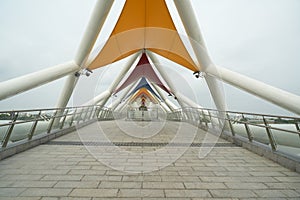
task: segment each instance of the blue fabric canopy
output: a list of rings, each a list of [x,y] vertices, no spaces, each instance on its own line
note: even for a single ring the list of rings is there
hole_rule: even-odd
[[[139,90],[143,88],[145,88],[159,99],[161,100],[161,98],[152,88],[149,84],[145,77],[144,78],[143,76],[137,85],[133,90],[132,92],[127,95],[126,99],[131,96]]]

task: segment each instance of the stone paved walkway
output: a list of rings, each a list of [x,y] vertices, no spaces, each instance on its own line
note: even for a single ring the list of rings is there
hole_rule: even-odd
[[[34,200],[80,199],[84,200],[113,199],[117,198],[128,199],[208,199],[212,198],[229,199],[300,199],[300,175],[285,168],[269,160],[259,156],[239,147],[233,147],[226,141],[211,136],[205,139],[205,132],[198,130],[195,139],[192,133],[194,129],[189,125],[176,122],[168,122],[167,124],[143,122],[125,122],[107,121],[92,124],[76,132],[71,133],[55,140],[54,142],[39,146],[4,160],[0,161],[0,199],[10,200],[12,199],[23,200],[27,199]],[[199,159],[199,146],[188,147],[185,145],[192,140],[193,144],[210,144],[214,141],[218,143],[206,157]],[[87,148],[80,143],[79,135],[82,140],[87,142]],[[117,146],[112,146],[105,141],[115,142]],[[175,145],[168,147],[164,145],[171,142]],[[151,133],[154,127],[158,127],[156,132]],[[209,146],[201,149],[209,151]]]

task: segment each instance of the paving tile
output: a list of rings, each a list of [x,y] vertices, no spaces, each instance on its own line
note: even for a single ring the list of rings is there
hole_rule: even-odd
[[[92,198],[90,197],[42,197],[42,199],[40,200],[92,200]]]
[[[230,183],[225,183],[226,186],[231,189],[245,189],[249,190],[256,189],[268,189],[268,188],[265,184],[261,183],[244,183],[228,182]]]
[[[128,188],[132,189],[137,188],[142,188],[142,183],[140,182],[120,182],[106,181],[102,181],[99,186],[99,188],[109,188],[113,189],[114,188],[119,189],[124,188]]]
[[[54,186],[57,182],[55,181],[17,181],[10,185],[12,186],[9,187],[22,187],[26,188],[24,187],[31,188],[29,187],[38,188],[36,187],[41,188],[50,188]]]
[[[289,182],[296,183],[300,183],[300,176],[296,176],[298,177],[274,177],[275,179],[281,182]]]
[[[122,180],[122,176],[115,176],[99,175],[84,175],[84,177],[80,180],[85,181],[120,181]]]
[[[221,189],[223,190],[210,190],[210,194],[211,193],[213,197],[222,198],[242,198],[257,197],[257,196],[253,191],[249,190],[237,190],[225,189],[227,190]]]
[[[196,182],[184,182],[185,187],[188,189],[224,189],[228,188],[223,184],[225,183],[212,183]]]
[[[119,197],[144,197],[142,198],[149,197],[164,197],[164,191],[161,189],[129,189],[120,189],[118,196]]]
[[[42,180],[58,180],[69,181],[74,180],[74,181],[78,180],[78,181],[82,179],[83,175],[47,175],[43,177]]]
[[[252,176],[247,172],[243,172],[237,171],[231,172],[225,171],[219,172],[221,171],[218,171],[213,173],[217,176],[221,176],[234,177],[238,176],[239,177],[245,177]]]
[[[277,182],[275,181],[277,180],[272,177],[249,177],[245,178],[241,177],[204,177],[200,176],[200,179],[204,182],[264,182]]]
[[[118,189],[74,189],[69,196],[74,197],[117,197]]]
[[[39,180],[45,175],[6,175],[2,177],[1,176],[1,180],[11,181],[12,180],[19,180],[17,181],[24,180],[28,181],[31,180]]]
[[[300,193],[298,189],[298,191],[296,190],[284,189],[286,190],[278,190],[284,194],[288,197],[295,198],[299,198],[300,200]]]
[[[162,188],[167,189],[184,189],[184,186],[182,182],[143,182],[143,188],[160,189]]]
[[[271,189],[295,189],[295,190],[300,188],[300,183],[288,182],[282,182],[278,183],[265,183],[265,185],[266,185]]]
[[[80,169],[73,169],[67,174],[78,175],[82,175],[80,174],[87,175],[104,175],[106,172],[106,170],[96,170],[86,169],[88,170]]]
[[[191,198],[191,200],[238,200],[243,199],[244,200],[244,198]],[[255,200],[257,200],[256,197]],[[252,200],[254,200],[253,198]]]
[[[278,190],[257,190],[253,191],[259,196],[257,197],[263,197],[263,198],[267,197],[272,198],[270,197],[274,198],[273,197],[279,198],[288,197],[285,194]]]
[[[0,198],[1,196],[4,200],[7,197],[15,197],[19,195],[21,193],[27,189],[25,188],[0,188]]]
[[[60,170],[58,169],[47,169],[39,170],[35,169],[35,170],[30,171],[30,174],[36,174],[49,175],[53,175],[51,174],[58,175],[64,175],[66,174],[71,170],[67,169]]]
[[[249,172],[249,174],[251,174],[253,176],[266,176],[264,177],[269,176],[273,176],[271,177],[278,176],[286,176],[286,174],[276,171],[275,172],[271,171],[266,171],[268,172]]]
[[[54,188],[97,188],[100,182],[98,181],[61,181],[57,182],[57,184],[55,184]]]
[[[91,168],[91,166],[89,165],[58,165],[60,166],[56,166],[55,169],[69,169],[67,170],[76,169],[84,169],[86,170]]]
[[[178,181],[196,182],[200,181],[199,177],[195,176],[161,176],[161,181],[165,182],[164,181],[168,182],[175,181],[175,182]]]
[[[0,180],[0,188],[5,187],[3,188],[9,187],[16,181],[12,181]]]
[[[143,200],[146,198],[119,198],[121,197],[117,198],[112,198],[114,197],[108,199],[111,200]],[[94,198],[91,200],[106,200],[109,198],[100,198],[96,197],[98,198]],[[155,199],[157,199],[156,197]]]
[[[0,175],[14,174],[15,175],[17,174],[22,175],[29,174],[31,170],[21,169],[2,169],[4,170],[0,170]]]
[[[178,190],[180,189],[176,190],[172,190],[166,189],[165,191],[166,197],[176,197],[180,198],[193,197],[211,197],[210,192],[209,194],[208,190]]]
[[[162,197],[158,198],[158,197],[153,198],[149,197],[150,198],[141,198],[144,200],[177,200],[188,199],[192,199],[190,198],[181,198],[167,197]]]
[[[66,196],[70,193],[72,189],[64,189],[46,188],[27,188],[23,193],[22,191],[21,196],[38,196],[42,197],[43,196],[48,197],[55,196],[53,197],[57,196],[61,197]]]
[[[0,195],[0,200],[40,200],[40,197],[1,197]]]

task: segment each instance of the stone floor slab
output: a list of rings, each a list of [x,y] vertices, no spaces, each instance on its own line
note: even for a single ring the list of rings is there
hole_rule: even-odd
[[[91,154],[85,146],[71,144],[80,141],[77,131],[54,140],[66,142],[62,145],[44,144],[1,161],[0,162],[0,199],[32,200],[89,200],[112,199],[131,199],[135,200],[156,199],[210,199],[214,198],[223,199],[300,199],[300,175],[285,168],[265,158],[248,151],[240,147],[221,146],[213,148],[203,160],[198,158],[200,147],[192,147],[186,148],[183,154],[171,162],[171,158],[184,148],[180,146],[173,147],[164,152],[160,152],[163,146],[137,146],[136,143],[159,143],[172,141],[179,126],[179,122],[168,122],[159,133],[147,139],[135,137],[125,134],[113,120],[92,124],[79,130],[89,138],[99,131],[98,125],[107,132],[107,137],[114,142],[127,142],[128,146],[119,146],[123,153],[119,155],[110,147],[101,147],[99,155],[103,156],[102,162],[96,159],[97,154]],[[201,142],[206,135],[203,131],[199,130],[193,142]],[[137,170],[144,169],[155,169],[159,164],[167,167],[145,172]],[[142,125],[146,127],[148,122],[134,122],[139,129]],[[110,163],[120,167],[121,171],[109,167]],[[220,139],[216,142],[221,144],[229,142]],[[130,169],[136,173],[123,172],[124,169]],[[110,162],[116,155],[120,157]],[[158,154],[164,159],[157,159]],[[132,155],[129,159],[124,156]]]
[[[74,189],[69,196],[74,197],[108,197],[117,197],[118,189]]]

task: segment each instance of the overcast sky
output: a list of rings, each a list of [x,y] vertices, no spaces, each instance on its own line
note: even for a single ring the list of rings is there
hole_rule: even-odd
[[[192,0],[199,23],[211,56],[216,64],[296,94],[300,96],[300,60],[299,56],[300,48],[300,0]],[[0,0],[0,81],[3,81],[62,63],[73,59],[96,0]],[[65,79],[61,79],[54,82],[5,100],[0,101],[0,110],[22,109],[29,108],[54,107]],[[213,107],[212,102],[205,83],[202,79],[195,79],[191,72],[168,62],[164,62],[165,68],[176,81],[176,85],[183,93],[194,94],[196,101],[205,107]],[[223,84],[227,103],[230,110],[278,114],[290,114],[290,113],[233,87]],[[100,92],[109,84],[112,78],[120,69],[120,64],[110,66],[96,71],[88,78],[82,77],[75,92],[73,100],[74,104],[79,104]],[[114,5],[114,12],[110,18],[112,22],[123,4]],[[186,85],[190,86],[187,91]]]

